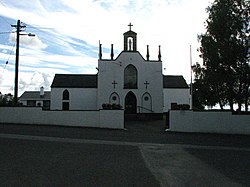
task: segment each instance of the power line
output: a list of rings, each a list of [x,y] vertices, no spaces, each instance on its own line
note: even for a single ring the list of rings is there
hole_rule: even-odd
[[[0,32],[0,34],[7,34],[14,33],[12,31],[9,31],[5,32]]]
[[[3,75],[6,68],[9,63],[9,60],[14,50],[14,48],[16,44],[15,42],[12,47],[12,49],[10,53],[9,54],[7,61],[5,63],[4,67],[0,76],[2,76]]]
[[[6,19],[1,16],[0,18],[4,21],[9,25],[12,25],[6,20],[8,19]],[[1,2],[1,1],[0,0],[0,2]]]
[[[65,45],[60,44],[57,42],[56,41],[64,42],[68,43],[67,41],[62,38],[64,37],[60,37],[52,33],[54,35],[52,36],[49,32],[49,31],[40,30],[40,28],[44,28],[46,27],[41,27],[27,26],[27,28],[33,28],[37,30],[36,33],[38,32],[41,33],[45,33],[43,34],[47,36],[39,35],[39,39],[40,38],[43,40],[48,41],[46,42],[54,44],[58,46],[65,47]],[[51,28],[45,28],[48,29],[53,29]]]
[[[8,19],[6,19],[1,16],[0,18],[6,22],[6,23],[10,25],[12,24],[8,21],[6,20]],[[6,8],[8,8],[4,3],[0,0],[0,4],[1,4]]]
[[[4,70],[9,62],[9,60],[14,50],[14,48],[16,44],[15,42],[12,47],[12,49],[9,54],[8,58],[6,62],[5,66]]]

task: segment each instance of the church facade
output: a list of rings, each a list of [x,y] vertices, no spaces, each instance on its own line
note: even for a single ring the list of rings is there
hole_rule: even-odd
[[[102,44],[99,45],[98,74],[56,74],[51,86],[51,110],[97,110],[102,109],[105,104],[120,106],[127,114],[144,113],[153,113],[158,114],[169,111],[171,103],[184,104],[189,104],[189,88],[183,76],[167,76],[162,74],[161,49],[159,45],[158,60],[149,60],[149,50],[147,45],[147,49],[146,60],[137,50],[137,33],[131,30],[131,23],[130,26],[130,30],[124,33],[124,50],[114,59],[113,46],[112,44],[111,47],[110,59],[102,59]]]

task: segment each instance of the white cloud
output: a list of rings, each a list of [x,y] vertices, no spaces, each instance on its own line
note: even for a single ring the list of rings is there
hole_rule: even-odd
[[[28,90],[39,90],[41,86],[43,86],[45,90],[50,90],[50,85],[53,79],[53,74],[46,73],[35,72],[31,73],[20,73],[19,88],[19,95],[23,94],[21,93]]]
[[[42,42],[39,38],[38,36],[29,36],[28,33],[26,33],[22,32],[21,34],[20,32],[20,45],[22,44],[28,47],[36,49],[44,49],[48,46]],[[15,42],[17,37],[16,33],[11,33],[9,38],[10,42]]]

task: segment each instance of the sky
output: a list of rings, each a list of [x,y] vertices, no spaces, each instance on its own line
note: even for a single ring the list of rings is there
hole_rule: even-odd
[[[211,4],[213,0],[52,0],[0,0],[0,92],[3,94],[14,93],[14,88],[16,37],[15,28],[10,25],[16,25],[18,18],[25,27],[20,38],[19,75],[19,96],[25,91],[38,91],[42,85],[47,90],[49,90],[55,74],[96,74],[98,64],[99,40],[103,48],[103,59],[110,59],[110,45],[114,44],[115,59],[123,49],[123,33],[129,30],[128,24],[133,23],[132,30],[137,33],[137,49],[145,59],[146,57],[146,46],[149,45],[150,56],[150,60],[158,60],[158,46],[161,45],[162,63],[164,75],[183,75],[187,82],[190,83],[190,45],[191,49],[192,63],[202,62],[197,51],[200,46],[197,36],[205,32],[205,22],[208,16],[205,9]],[[28,33],[35,34],[35,37],[27,36]]]

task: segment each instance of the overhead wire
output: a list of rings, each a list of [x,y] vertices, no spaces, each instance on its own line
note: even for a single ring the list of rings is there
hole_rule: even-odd
[[[11,25],[11,23],[9,21],[8,22],[6,18],[4,18],[1,16],[0,18],[6,22],[7,24]],[[9,8],[1,1],[3,0],[0,0],[0,4],[2,4],[5,8]]]
[[[39,37],[46,41],[50,43],[53,43],[59,46],[64,47],[65,47],[65,46],[55,42],[53,42],[56,38],[59,41],[64,41],[63,39],[55,35],[51,36],[48,31],[42,30],[45,29],[52,29],[53,31],[53,28],[46,27],[42,27],[32,26],[28,24],[24,23],[26,26],[26,28],[31,28],[36,30],[36,31],[44,33],[47,36],[42,36],[40,35]],[[51,39],[48,39],[49,38]]]
[[[15,42],[12,47],[12,49],[9,54],[8,58],[5,63],[4,65],[4,69],[3,67],[1,74],[0,75],[1,80],[3,77],[3,75],[6,68],[9,63],[9,60],[14,50],[14,48],[16,44]]]
[[[0,32],[0,34],[9,34],[13,32],[11,31],[8,31],[4,32]]]
[[[44,32],[42,33],[46,34],[47,37],[42,36],[38,36],[40,37],[47,41],[47,42],[56,44],[61,46],[64,47],[64,46],[59,44],[55,42],[52,41],[56,39],[55,38],[59,40],[57,41],[62,41],[63,39],[59,37],[54,35],[53,38],[48,32],[48,31],[43,30],[46,29],[52,29],[54,28],[46,27],[39,27],[30,25],[24,22],[21,22],[26,25],[26,28],[31,28],[36,30],[37,33],[37,31],[40,32]],[[13,25],[3,17],[0,16],[0,18],[10,25]],[[2,0],[0,0],[0,5],[1,3],[4,7],[9,8],[5,5],[6,4],[2,2]],[[0,31],[0,34],[7,34],[12,32],[3,32],[1,33]],[[51,40],[49,39],[48,38],[48,37],[52,39]]]
[[[14,50],[14,48],[16,44],[17,43],[13,43],[12,49],[11,50],[5,63],[3,71],[4,70],[5,70],[7,65],[9,64],[9,60]]]
[[[44,27],[34,26],[24,23],[26,26],[26,28],[32,28],[38,31],[38,32],[42,32],[48,36],[50,39],[51,37],[51,40],[44,37],[45,36],[39,36],[42,38],[47,41],[51,43],[54,43],[60,46],[64,47],[66,47],[57,43],[56,43],[52,41],[56,39],[55,38],[60,41],[63,41],[68,43],[68,41],[63,39],[63,37],[58,37],[60,36],[54,35],[52,36],[49,31],[46,31],[46,29],[55,30],[54,28],[48,27]]]

